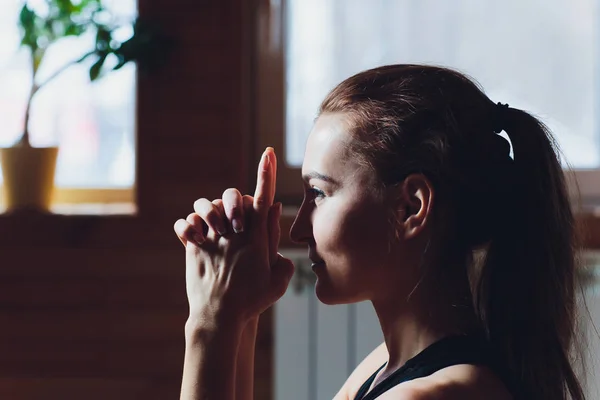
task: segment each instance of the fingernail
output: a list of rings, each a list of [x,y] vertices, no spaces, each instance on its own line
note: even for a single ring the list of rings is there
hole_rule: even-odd
[[[217,226],[217,232],[222,236],[226,235],[227,231],[223,226],[219,226],[218,228]]]
[[[241,221],[237,218],[234,218],[232,221],[232,226],[235,233],[239,233],[243,232],[243,225]]]
[[[265,161],[264,162],[264,167],[266,170],[269,166],[270,162],[270,158],[268,152],[265,151],[264,156]]]
[[[205,240],[203,236],[199,234],[195,234],[194,237],[194,241],[196,241],[200,246]]]

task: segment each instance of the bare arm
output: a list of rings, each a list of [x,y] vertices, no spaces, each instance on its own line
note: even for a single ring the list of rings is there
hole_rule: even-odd
[[[255,348],[258,325],[258,316],[247,324],[242,334],[237,357],[236,370],[235,396],[236,400],[252,400],[254,388],[254,368]]]
[[[281,203],[273,204],[276,160],[272,149],[267,149],[260,161],[255,197],[243,196],[236,189],[225,190],[222,200],[210,201],[202,197],[193,204],[195,212],[175,222],[175,231],[186,248],[186,288],[191,316],[186,325],[186,343],[181,396],[181,400],[235,400],[251,400],[253,396],[254,358],[258,316],[284,294],[294,271],[293,263],[277,253],[280,234],[279,219],[281,215]],[[219,224],[225,217],[234,222],[244,217],[232,214],[232,209],[242,210],[246,207],[250,223],[246,228],[224,233]]]
[[[243,329],[235,326],[225,326],[208,328],[188,322],[186,326],[186,341],[182,385],[180,400],[235,400],[235,375],[236,359]]]

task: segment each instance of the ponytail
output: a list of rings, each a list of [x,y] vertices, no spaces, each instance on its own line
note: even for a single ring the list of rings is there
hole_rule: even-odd
[[[546,127],[529,113],[513,108],[503,109],[504,129],[509,137],[513,148],[515,189],[511,201],[507,203],[509,217],[496,229],[483,260],[475,291],[475,306],[492,346],[497,352],[500,363],[506,368],[507,376],[514,377],[515,393],[523,393],[523,398],[551,400],[584,400],[584,393],[571,365],[570,352],[575,332],[575,226],[564,176],[557,154],[557,147]]]

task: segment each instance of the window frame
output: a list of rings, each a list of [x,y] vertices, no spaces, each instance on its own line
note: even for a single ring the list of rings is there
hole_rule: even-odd
[[[55,208],[60,209],[59,213],[65,212],[77,214],[81,213],[85,214],[90,209],[97,209],[91,214],[114,214],[116,209],[118,214],[131,214],[133,210],[137,208],[136,199],[137,167],[138,150],[137,147],[137,106],[138,98],[137,94],[139,81],[137,66],[134,75],[133,89],[135,93],[133,132],[134,138],[134,160],[135,164],[134,179],[131,186],[97,186],[83,187],[57,186],[55,182],[51,207],[52,212],[55,212]],[[0,181],[0,214],[4,213],[4,184]],[[96,207],[100,205],[112,205],[108,208]],[[135,1],[139,13],[139,0]]]
[[[303,193],[301,182],[301,169],[288,165],[285,161],[286,130],[285,125],[286,110],[285,65],[285,52],[286,34],[285,30],[286,0],[259,0],[256,16],[255,59],[255,106],[257,141],[256,155],[260,153],[267,146],[272,146],[278,151],[279,157],[277,183],[277,199],[288,204],[297,205],[301,204]],[[568,188],[577,211],[594,214],[600,211],[600,169],[574,169],[566,170]]]
[[[284,51],[285,37],[284,27],[285,1],[281,0],[259,0],[256,13],[255,62],[255,128],[257,145],[254,153],[260,155],[267,146],[274,147],[278,154],[277,187],[276,195],[277,199],[287,205],[300,205],[303,197],[303,190],[301,180],[301,169],[288,165],[285,159],[285,149],[286,143],[285,136],[285,55]]]

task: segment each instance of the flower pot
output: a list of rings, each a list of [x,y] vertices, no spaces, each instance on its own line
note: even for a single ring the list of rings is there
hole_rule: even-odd
[[[0,158],[4,182],[3,183],[4,190],[3,203],[7,211],[12,211],[20,209],[33,209],[49,212],[52,199],[58,147],[37,148],[26,146],[8,148],[0,148]]]

